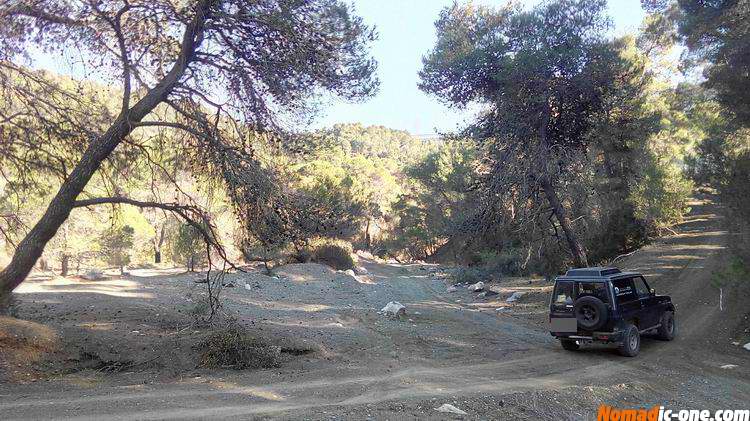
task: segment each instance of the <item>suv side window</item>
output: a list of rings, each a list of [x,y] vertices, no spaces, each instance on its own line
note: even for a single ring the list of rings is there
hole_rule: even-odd
[[[638,299],[638,295],[633,284],[633,278],[625,278],[623,279],[617,279],[612,281],[612,283],[618,303],[623,303],[632,301]]]
[[[644,279],[641,277],[637,277],[633,279],[635,286],[637,292],[639,296],[646,296],[650,295],[650,290],[646,284]]]

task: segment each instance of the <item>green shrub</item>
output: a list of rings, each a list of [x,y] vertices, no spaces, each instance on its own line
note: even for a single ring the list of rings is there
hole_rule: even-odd
[[[102,256],[107,263],[119,268],[121,274],[124,274],[124,267],[130,263],[131,259],[130,252],[133,244],[135,229],[128,225],[118,227],[112,227],[103,233],[99,241]]]
[[[311,260],[316,262],[325,264],[335,269],[340,270],[355,269],[355,262],[352,256],[353,250],[350,243],[342,240],[324,239],[314,240],[310,245],[310,250]]]
[[[493,250],[488,250],[477,252],[475,260],[487,271],[492,273],[508,275],[519,275],[522,271],[523,258],[517,249],[507,248],[501,252],[497,252]]]
[[[478,267],[460,267],[453,273],[453,277],[456,282],[459,283],[473,284],[486,279],[488,274],[484,268]]]
[[[281,348],[267,344],[252,336],[240,325],[231,325],[213,333],[204,341],[197,346],[201,352],[201,366],[209,368],[230,368],[238,370],[280,367],[281,360]]]

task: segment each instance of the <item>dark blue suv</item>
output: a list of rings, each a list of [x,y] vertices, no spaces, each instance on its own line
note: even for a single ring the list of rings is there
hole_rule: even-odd
[[[661,340],[672,340],[676,333],[675,308],[669,296],[657,295],[641,274],[633,272],[625,272],[613,267],[592,267],[568,270],[565,275],[556,278],[550,304],[550,331],[553,336],[560,339],[562,347],[567,350],[577,350],[582,343],[600,342],[618,344],[621,355],[636,356],[640,349],[640,335],[646,333],[655,333]]]

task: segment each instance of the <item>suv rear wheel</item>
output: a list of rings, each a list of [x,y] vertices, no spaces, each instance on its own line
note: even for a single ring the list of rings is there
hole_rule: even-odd
[[[670,311],[671,312],[664,312],[661,319],[661,324],[657,331],[658,337],[659,339],[667,341],[671,341],[675,337],[676,331],[676,326],[674,318],[674,313]]]
[[[576,340],[566,339],[560,339],[561,344],[564,349],[570,351],[574,351],[579,350],[580,346]]]
[[[629,357],[633,357],[639,354],[640,348],[640,334],[638,329],[635,325],[631,324],[626,328],[624,337],[618,349],[621,355]]]

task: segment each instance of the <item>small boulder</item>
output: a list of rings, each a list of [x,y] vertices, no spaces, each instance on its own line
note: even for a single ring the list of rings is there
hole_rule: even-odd
[[[364,267],[358,266],[360,267],[356,267],[353,272],[358,275],[366,275],[369,273],[367,269]]]
[[[460,415],[466,415],[468,414],[464,411],[450,404],[444,404],[434,410],[444,413],[450,413]]]
[[[446,292],[450,293],[455,292],[459,289],[455,286],[451,286],[453,285],[449,286],[448,285]]]
[[[722,369],[728,370],[737,368],[738,366],[734,364],[726,364],[719,367]]]
[[[749,351],[750,351],[750,342],[746,343],[743,347],[745,349]]]
[[[343,272],[346,273],[344,274],[351,276],[351,277],[355,277],[355,273],[354,270],[350,269],[347,270]]]
[[[506,300],[507,303],[512,303],[518,301],[524,294],[524,292],[516,291],[509,297]]]
[[[483,290],[485,286],[484,282],[480,281],[478,283],[472,284],[467,287],[470,291],[474,292],[478,292]]]
[[[395,301],[390,301],[386,306],[381,309],[381,313],[388,315],[392,317],[400,317],[406,313],[406,307],[400,303]]]

